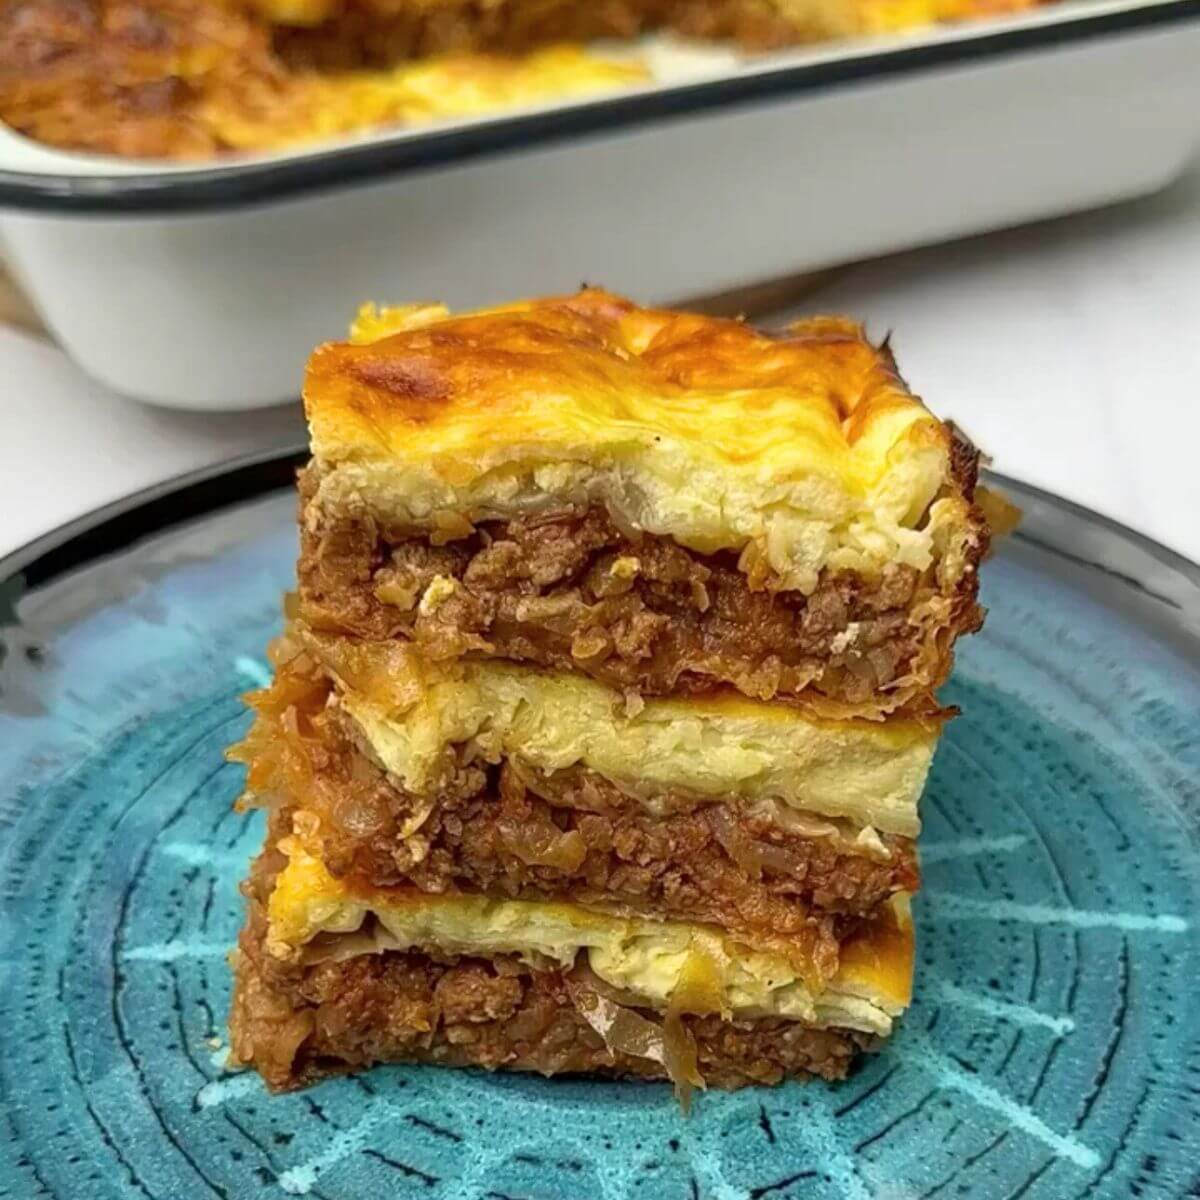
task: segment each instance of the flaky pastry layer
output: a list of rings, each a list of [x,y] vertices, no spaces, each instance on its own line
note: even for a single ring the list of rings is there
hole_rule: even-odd
[[[906,896],[896,896],[841,946],[831,972],[808,954],[801,939],[738,936],[715,926],[657,920],[588,908],[571,902],[522,901],[461,894],[430,895],[410,889],[364,889],[336,878],[294,838],[285,838],[277,847],[288,857],[269,897],[266,949],[273,957],[290,962],[314,962],[324,958],[413,949],[453,957],[511,954],[533,966],[555,964],[566,970],[583,954],[591,971],[607,984],[636,997],[643,1006],[730,1017],[778,1016],[818,1025],[838,1025],[886,1036],[893,1018],[908,1005],[911,990],[912,932]]]
[[[653,699],[625,696],[584,676],[546,672],[494,660],[429,663],[408,646],[393,642],[371,643],[317,634],[294,625],[291,632],[327,669],[338,687],[338,702],[359,729],[374,758],[411,794],[433,796],[463,750],[485,762],[514,757],[545,773],[582,765],[641,799],[652,812],[663,793],[673,791],[744,801],[774,801],[793,810],[847,820],[890,833],[914,837],[919,830],[918,803],[938,740],[938,723],[896,719],[885,722],[816,720],[787,705],[752,701],[733,693],[683,699]]]
[[[888,350],[869,344],[858,325],[840,318],[815,318],[772,337],[735,321],[647,309],[595,288],[571,297],[529,301],[455,318],[439,305],[366,312],[350,341],[321,346],[310,359],[304,393],[319,484],[304,517],[311,526],[338,515],[363,515],[398,533],[419,528],[446,542],[468,534],[475,522],[599,505],[621,526],[667,537],[699,552],[735,551],[742,569],[761,585],[811,593],[826,568],[876,576],[891,564],[935,570],[944,590],[973,569],[986,544],[985,526],[972,502],[976,455],[904,387]]]
[[[693,1086],[732,1088],[812,1075],[831,1080],[844,1077],[858,1054],[876,1043],[873,1037],[854,1030],[812,1027],[782,1018],[727,1021],[716,1015],[667,1018],[617,1002],[571,970],[530,968],[511,956],[449,960],[415,951],[391,951],[301,966],[280,963],[262,948],[262,922],[252,917],[235,956],[235,981],[230,1033],[233,1062],[255,1068],[273,1091],[309,1086],[323,1077],[384,1063],[413,1062],[496,1070],[673,1080],[682,1099]]]
[[[647,915],[705,922],[732,928],[837,937],[837,917],[863,917],[896,891],[914,891],[920,881],[913,840],[800,813],[775,803],[663,793],[654,812],[624,790],[583,767],[545,774],[512,757],[493,767],[463,758],[433,799],[409,794],[377,763],[351,720],[329,702],[329,682],[318,674],[303,675],[292,662],[273,686],[250,698],[257,717],[247,737],[229,755],[249,767],[243,804],[269,808],[274,840],[294,833],[337,876],[381,888],[409,885],[432,893],[456,890],[514,898],[573,899],[584,904],[618,906]]]

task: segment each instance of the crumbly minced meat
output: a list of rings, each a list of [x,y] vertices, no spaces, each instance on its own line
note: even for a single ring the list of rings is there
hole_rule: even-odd
[[[303,519],[299,578],[300,614],[314,628],[372,639],[409,638],[431,659],[484,655],[586,674],[610,686],[647,696],[698,695],[732,685],[751,698],[794,702],[823,717],[933,715],[941,711],[934,693],[949,674],[955,637],[978,629],[984,616],[977,602],[977,571],[965,571],[949,595],[939,590],[935,573],[894,565],[873,581],[846,572],[826,573],[813,595],[754,586],[732,554],[699,555],[667,538],[624,532],[601,510],[595,508],[480,524],[470,536],[438,546],[426,537],[381,529],[368,515]],[[302,504],[312,496],[317,474],[311,466],[301,477]]]
[[[324,1076],[387,1062],[419,1062],[537,1072],[546,1075],[581,1073],[624,1077],[667,1078],[660,1062],[610,1050],[579,1009],[579,995],[561,969],[533,970],[511,957],[438,959],[422,953],[391,951],[305,965],[284,964],[265,951],[265,904],[281,860],[274,850],[259,858],[245,887],[250,911],[235,960],[235,987],[230,1027],[233,1060],[256,1068],[274,1091],[306,1086]],[[816,1029],[779,1018],[725,1021],[716,1016],[683,1016],[682,1025],[695,1048],[697,1067],[707,1086],[723,1088],[776,1083],[785,1077],[815,1075],[830,1080],[844,1077],[857,1054],[873,1042],[869,1036],[843,1029]],[[643,1018],[656,1023],[660,1014],[642,1013]]]

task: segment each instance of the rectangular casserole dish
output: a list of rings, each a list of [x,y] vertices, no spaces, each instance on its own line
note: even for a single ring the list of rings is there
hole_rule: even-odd
[[[298,392],[300,365],[312,344],[338,334],[363,296],[402,300],[436,297],[458,308],[486,304],[506,296],[572,290],[582,281],[601,283],[655,304],[1127,198],[1154,190],[1178,175],[1200,139],[1200,0],[1082,0],[1010,18],[711,64],[635,90],[433,127],[394,130],[285,153],[182,166],[53,151],[0,128],[0,250],[51,330],[86,371],[118,391],[152,402],[193,409],[244,409],[283,401]]]

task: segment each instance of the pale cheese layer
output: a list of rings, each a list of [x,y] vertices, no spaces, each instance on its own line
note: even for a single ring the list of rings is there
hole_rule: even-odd
[[[419,795],[436,788],[448,747],[467,747],[490,762],[514,756],[546,772],[581,766],[596,772],[655,809],[655,798],[670,790],[735,800],[766,801],[907,837],[919,832],[918,803],[937,743],[937,731],[911,721],[817,721],[790,707],[731,696],[650,700],[628,709],[619,693],[584,676],[542,672],[497,660],[467,661],[439,672],[393,646],[379,652],[377,669],[370,669],[371,651],[336,639],[312,639],[341,684],[340,703],[357,724],[376,759],[409,791]]]
[[[796,964],[776,948],[754,946],[713,926],[619,916],[573,904],[494,899],[480,896],[350,891],[292,838],[280,844],[289,857],[269,901],[268,951],[281,959],[296,959],[317,935],[355,934],[371,916],[387,935],[375,943],[380,949],[417,949],[459,955],[513,954],[539,966],[549,961],[569,969],[582,951],[598,978],[663,1010],[683,982],[686,995],[712,997],[712,1010],[728,1015],[784,1017],[824,1026],[836,1025],[887,1035],[893,1018],[909,1003],[912,965],[911,925],[905,897],[896,898],[893,923],[876,942],[859,942],[850,948],[835,979],[814,995]]]

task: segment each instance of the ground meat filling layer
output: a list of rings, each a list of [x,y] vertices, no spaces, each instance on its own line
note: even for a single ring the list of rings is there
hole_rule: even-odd
[[[554,1074],[581,1073],[698,1082],[723,1088],[776,1083],[788,1076],[844,1077],[857,1053],[872,1041],[868,1036],[842,1029],[813,1029],[779,1018],[725,1022],[716,1017],[671,1017],[618,1005],[593,990],[587,980],[559,970],[533,970],[510,957],[437,959],[417,952],[369,954],[302,967],[283,964],[266,953],[263,903],[273,874],[261,860],[245,889],[251,900],[249,921],[239,940],[230,1028],[233,1059],[256,1068],[273,1090],[303,1087],[324,1076],[387,1062],[424,1062]],[[596,1031],[598,1010],[628,1031],[626,1040]],[[622,1051],[621,1047],[667,1047],[662,1061]]]
[[[480,524],[470,535],[437,547],[423,536],[406,539],[379,528],[370,518],[330,520],[304,527],[299,565],[300,615],[315,628],[377,640],[401,636],[415,641],[433,659],[477,655],[520,661],[562,671],[581,671],[613,687],[650,696],[702,694],[730,685],[752,698],[796,701],[828,717],[938,712],[934,691],[949,673],[953,640],[981,625],[974,570],[965,573],[952,595],[940,592],[934,567],[925,573],[894,565],[870,583],[849,572],[827,573],[812,596],[755,586],[732,554],[700,555],[666,538],[622,533],[602,510],[594,509]],[[312,470],[301,487],[312,490]]]
[[[840,22],[815,5],[809,13],[786,17],[768,0],[615,0],[581,4],[576,0],[502,0],[482,5],[473,0],[437,5],[411,4],[405,9],[392,2],[352,4],[319,26],[276,29],[274,46],[291,65],[342,68],[385,65],[435,54],[480,50],[510,54],[559,43],[585,43],[605,38],[630,39],[665,27],[694,38],[732,41],[752,49],[777,48],[852,30],[853,20],[848,16]]]
[[[917,890],[919,873],[913,840],[883,833],[864,842],[834,823],[816,820],[789,830],[766,814],[686,796],[668,797],[657,814],[600,776],[580,768],[546,775],[514,760],[498,765],[456,762],[435,798],[417,798],[400,787],[372,760],[349,717],[327,703],[328,683],[299,659],[279,672],[277,684],[254,699],[258,721],[235,756],[250,764],[249,798],[295,818],[295,830],[332,873],[368,888],[414,885],[427,893],[459,890],[530,899],[571,898],[579,902],[617,906],[749,931],[766,930],[808,941],[819,962],[836,954],[836,944],[854,918],[867,915],[894,892]],[[417,829],[405,836],[406,826],[427,812]]]

